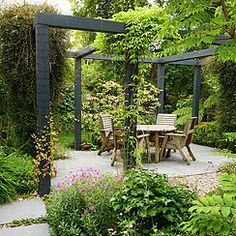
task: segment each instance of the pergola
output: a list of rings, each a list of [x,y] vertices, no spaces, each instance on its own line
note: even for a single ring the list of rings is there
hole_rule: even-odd
[[[50,99],[49,68],[49,27],[78,30],[83,30],[99,32],[114,33],[126,33],[125,28],[125,24],[121,22],[116,22],[105,20],[100,20],[81,17],[76,17],[53,14],[45,13],[37,13],[35,19],[36,53],[36,69],[37,91],[37,120],[39,135],[43,136],[46,129],[49,129]],[[163,112],[164,108],[164,66],[166,63],[171,64],[194,65],[195,70],[194,79],[194,90],[193,115],[198,115],[200,84],[200,72],[201,62],[192,59],[205,57],[213,54],[215,49],[213,48],[183,54],[154,60],[148,58],[144,59],[140,59],[140,63],[154,63],[159,64],[158,86],[161,91],[160,96],[161,108],[160,106],[159,112]],[[75,104],[76,148],[79,147],[81,140],[81,60],[83,58],[89,59],[111,60],[113,56],[105,58],[95,54],[89,55],[95,50],[88,47],[75,55],[76,62],[75,71]],[[47,158],[42,158],[39,165],[40,176],[39,177],[39,186],[38,191],[40,196],[49,193],[51,184],[49,169],[47,168],[45,174],[44,172],[45,166],[49,166],[49,162]],[[125,106],[127,107],[131,105],[132,95],[132,78],[135,73],[137,73],[137,67],[128,60],[126,60],[125,93]],[[124,147],[127,152],[125,152],[125,160],[129,163],[131,159],[130,152],[133,148],[129,143],[128,139],[126,136]],[[43,156],[49,156],[50,135],[49,134],[43,144],[44,144]],[[132,126],[130,119],[131,118],[125,117],[125,126],[129,127]],[[222,39],[217,39],[219,44],[221,43]]]

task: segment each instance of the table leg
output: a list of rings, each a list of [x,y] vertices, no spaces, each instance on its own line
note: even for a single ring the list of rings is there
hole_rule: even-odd
[[[159,151],[159,135],[157,131],[155,134],[155,150],[156,148],[155,153],[155,162],[160,162]]]

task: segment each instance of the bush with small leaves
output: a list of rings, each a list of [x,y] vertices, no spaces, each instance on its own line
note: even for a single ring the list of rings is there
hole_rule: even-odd
[[[159,229],[165,228],[171,226],[176,226],[188,217],[188,208],[192,205],[192,201],[194,198],[194,194],[188,190],[186,186],[182,185],[177,185],[173,186],[169,184],[167,176],[148,171],[144,171],[130,170],[124,179],[124,183],[121,189],[114,196],[111,200],[111,203],[118,218],[117,222],[118,230],[122,235],[155,235],[154,233]]]

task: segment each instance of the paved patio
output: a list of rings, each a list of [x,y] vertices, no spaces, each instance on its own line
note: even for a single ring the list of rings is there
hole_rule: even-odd
[[[229,161],[233,161],[233,158],[229,158],[225,156],[217,154],[217,149],[193,144],[191,146],[194,153],[197,159],[195,162],[193,160],[189,166],[185,164],[182,160],[180,155],[178,151],[175,153],[171,152],[171,157],[165,159],[158,163],[144,163],[143,168],[166,174],[170,176],[181,176],[201,174],[208,173],[213,173],[217,171],[220,166]],[[81,168],[85,168],[92,167],[96,168],[102,172],[110,172],[115,174],[122,170],[123,165],[122,162],[116,162],[112,168],[110,164],[111,162],[111,153],[104,153],[100,156],[97,155],[97,151],[70,151],[69,154],[70,158],[65,160],[59,160],[55,162],[55,166],[57,170],[57,177],[52,179],[52,185],[55,185],[56,182],[72,172],[77,170]],[[151,154],[154,155],[154,149],[153,149]]]

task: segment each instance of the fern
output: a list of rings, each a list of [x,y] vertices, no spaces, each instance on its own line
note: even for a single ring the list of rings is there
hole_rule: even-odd
[[[218,236],[223,235],[236,235],[236,174],[231,175],[225,174],[220,177],[220,181],[222,185],[223,195],[216,194],[209,196],[201,197],[197,200],[193,201],[194,206],[189,209],[190,215],[189,221],[181,223],[183,232],[189,232],[191,236],[196,234],[201,236],[206,235]]]

